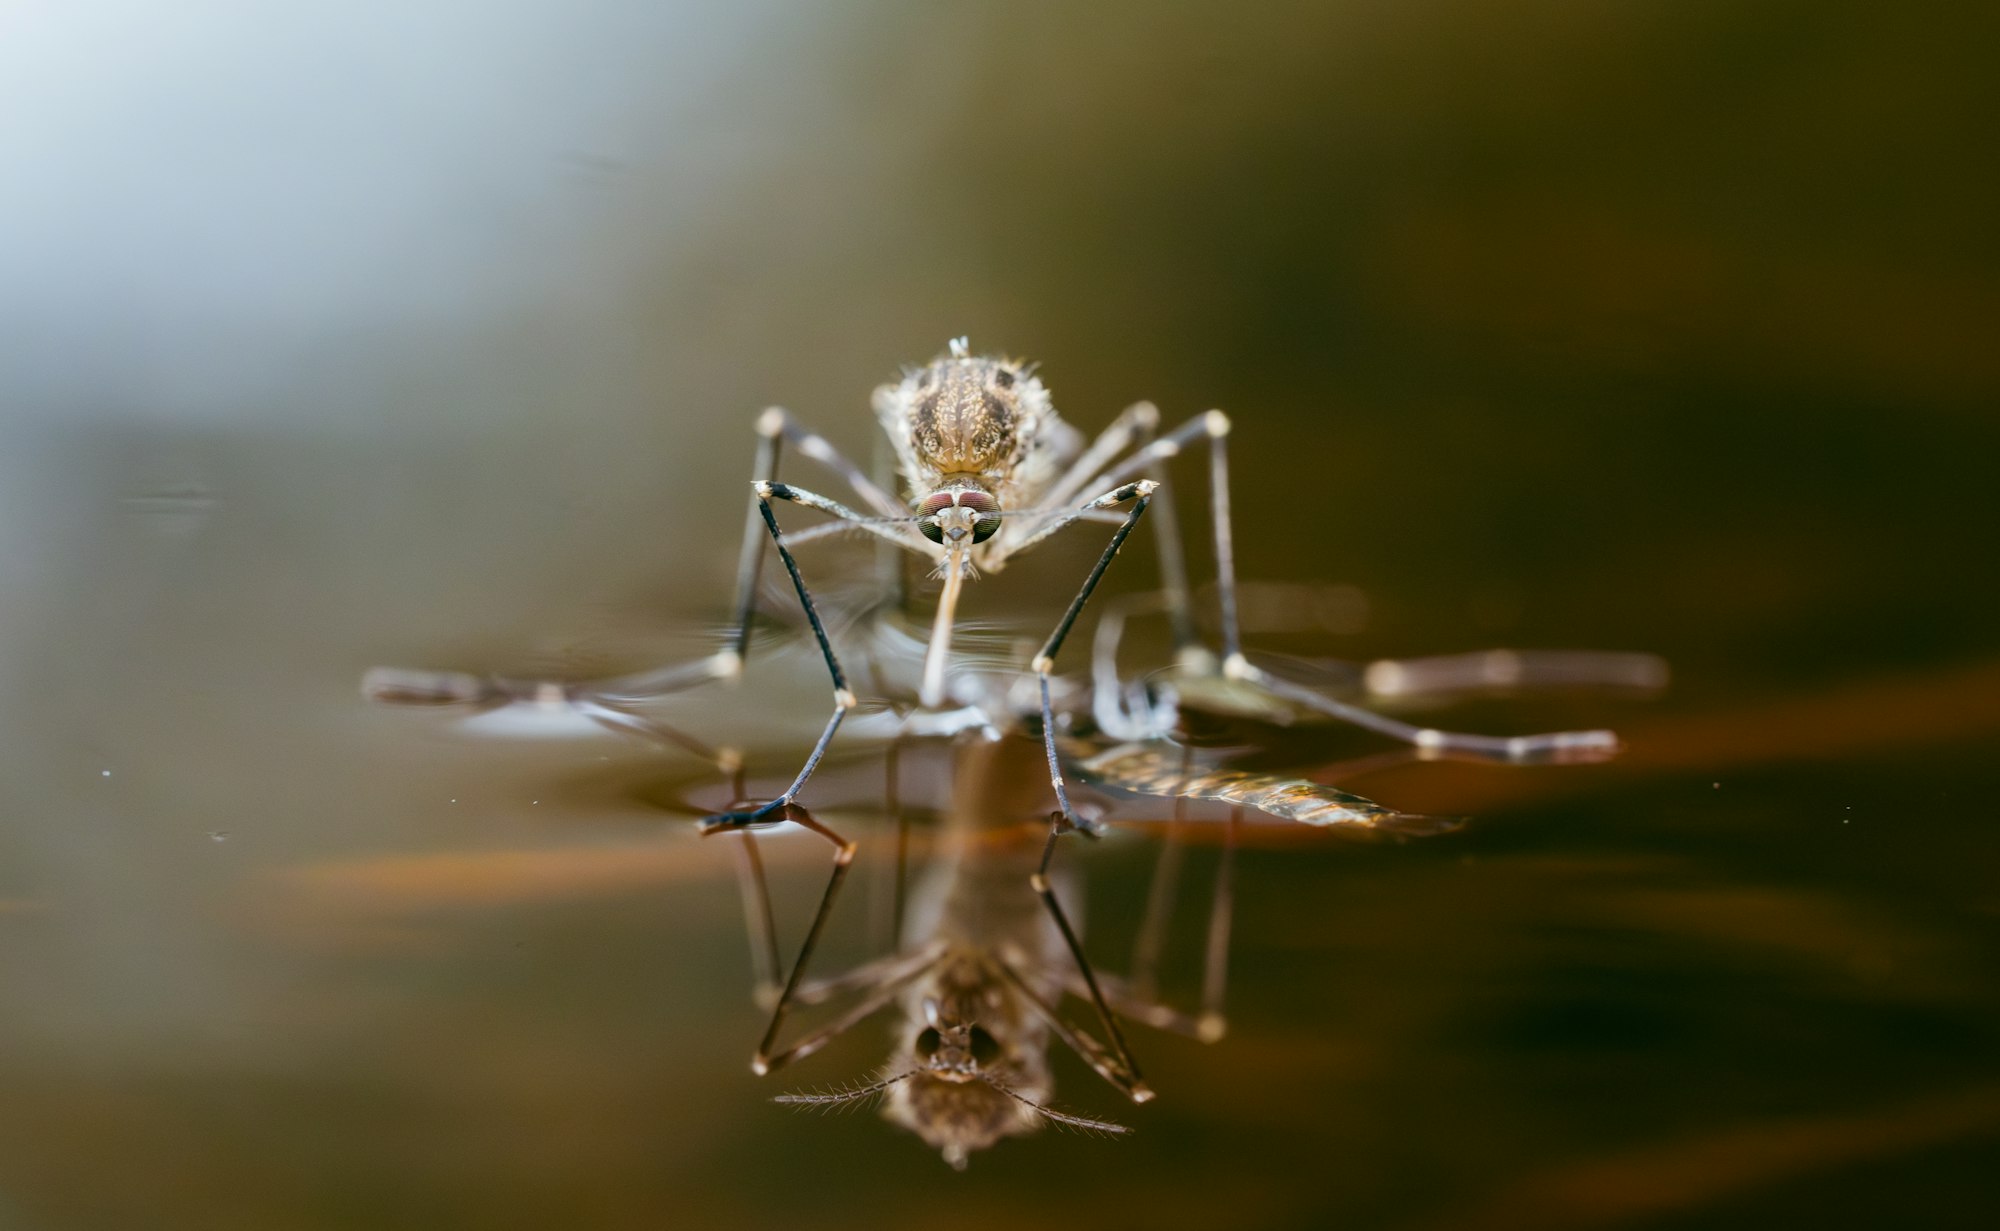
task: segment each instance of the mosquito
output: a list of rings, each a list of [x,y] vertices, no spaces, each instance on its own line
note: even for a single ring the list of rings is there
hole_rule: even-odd
[[[759,1066],[778,1063],[768,1052],[856,847],[811,819],[798,800],[858,699],[792,548],[852,530],[926,561],[940,586],[908,722],[913,730],[953,731],[969,720],[951,718],[951,704],[991,731],[1008,723],[1012,697],[1001,703],[952,662],[953,635],[963,588],[1079,522],[1111,524],[1110,539],[1020,678],[1031,682],[1046,779],[1054,793],[1045,842],[1028,879],[1092,1000],[1107,1042],[1064,1039],[1135,1102],[1149,1098],[1053,885],[1050,864],[1060,835],[1100,835],[1102,827],[1071,804],[1055,698],[1055,660],[1112,562],[1148,509],[1157,509],[1160,600],[1174,635],[1176,678],[1247,693],[1380,733],[1408,745],[1410,757],[1528,764],[1599,761],[1617,752],[1617,738],[1603,729],[1494,738],[1407,723],[1258,666],[1244,654],[1240,639],[1227,453],[1231,422],[1221,411],[1205,411],[1163,435],[1152,403],[1134,403],[1091,442],[1059,416],[1034,365],[1011,358],[975,355],[961,336],[940,356],[874,391],[873,407],[905,489],[895,496],[782,408],[760,415],[748,513],[739,557],[732,635],[708,657],[614,680],[567,682],[378,668],[364,677],[364,693],[384,702],[494,709],[522,706],[580,715],[601,726],[677,745],[709,760],[738,784],[737,802],[700,822],[705,836],[797,819],[833,842],[836,856],[826,892],[759,1054]],[[741,678],[749,655],[767,544],[782,563],[832,686],[832,711],[790,785],[762,803],[742,801],[742,757],[662,725],[641,711],[647,703],[706,683]],[[1199,636],[1166,465],[1192,449],[1205,449],[1220,652]],[[786,444],[842,481],[867,512],[776,477]],[[976,1044],[953,1013],[968,1002],[941,986],[925,1002],[937,1005],[936,1038]],[[830,516],[828,523],[787,533],[776,510],[787,503]],[[1161,703],[1142,716],[1125,715],[1129,734],[1161,730],[1172,708]],[[1044,990],[1025,978],[1010,983],[1030,1002]]]
[[[974,354],[961,336],[942,355],[874,391],[873,407],[906,489],[899,499],[782,408],[760,415],[749,512],[739,558],[733,635],[706,659],[622,679],[572,684],[377,670],[363,688],[381,701],[529,700],[586,709],[605,726],[630,727],[635,706],[709,681],[739,678],[749,652],[766,543],[775,548],[813,634],[832,687],[832,712],[791,783],[770,800],[706,817],[705,833],[765,823],[796,802],[858,700],[792,548],[829,534],[855,530],[927,561],[940,585],[916,697],[920,711],[938,711],[951,699],[953,629],[965,583],[982,573],[994,573],[1078,521],[1115,523],[1111,538],[1027,669],[1038,698],[1047,771],[1056,796],[1056,829],[1090,833],[1094,827],[1072,808],[1061,764],[1051,686],[1057,655],[1112,562],[1148,508],[1158,507],[1162,591],[1182,669],[1262,690],[1287,702],[1409,743],[1424,757],[1522,763],[1596,761],[1616,753],[1616,736],[1601,730],[1503,737],[1463,734],[1399,721],[1291,682],[1252,663],[1240,645],[1227,458],[1230,419],[1210,410],[1161,435],[1157,408],[1143,401],[1130,407],[1090,443],[1059,416],[1034,365],[1010,358]],[[1184,557],[1163,466],[1182,452],[1205,446],[1221,653],[1209,651],[1196,633]],[[868,512],[776,478],[781,449],[786,443],[839,478]],[[775,513],[781,503],[829,514],[830,523],[787,534]],[[709,749],[726,769],[735,754]]]

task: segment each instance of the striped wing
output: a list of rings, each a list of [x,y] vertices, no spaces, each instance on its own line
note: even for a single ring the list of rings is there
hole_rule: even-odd
[[[1156,740],[1122,744],[1078,760],[1073,767],[1083,779],[1107,787],[1161,797],[1220,801],[1251,808],[1280,819],[1323,828],[1338,827],[1416,837],[1449,831],[1463,824],[1460,819],[1400,813],[1355,794],[1304,779],[1183,764],[1183,749],[1170,741]]]

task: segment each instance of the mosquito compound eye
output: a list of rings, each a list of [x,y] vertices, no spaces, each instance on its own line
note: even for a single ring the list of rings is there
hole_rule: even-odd
[[[1001,527],[1002,517],[996,512],[991,514],[978,517],[974,522],[973,531],[973,542],[978,543],[983,542],[992,536]]]
[[[987,1031],[975,1025],[971,1030],[971,1052],[976,1063],[982,1067],[990,1066],[1000,1060],[1001,1052],[999,1044]]]
[[[922,1031],[916,1040],[915,1051],[919,1058],[928,1060],[935,1056],[942,1043],[940,1031],[933,1026]]]
[[[919,530],[932,542],[942,544],[944,540],[943,529],[934,519],[926,519],[918,522]]]

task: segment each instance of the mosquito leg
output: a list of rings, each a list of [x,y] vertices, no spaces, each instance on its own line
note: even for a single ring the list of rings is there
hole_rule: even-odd
[[[707,748],[670,730],[633,717],[623,709],[716,680],[739,677],[748,653],[765,542],[761,496],[752,494],[740,551],[731,637],[723,648],[704,658],[625,676],[589,681],[571,682],[378,667],[363,674],[362,693],[376,702],[402,706],[468,708],[478,712],[520,703],[575,707],[605,726],[681,746],[729,771],[733,750]],[[883,517],[902,517],[908,513],[823,438],[799,425],[786,411],[772,407],[757,419],[758,446],[753,465],[753,484],[773,484],[784,439],[847,480]],[[908,550],[922,553],[927,544],[913,531],[900,540],[891,528],[875,524],[871,529]],[[857,521],[861,517],[817,496],[818,506]]]
[[[1161,598],[1168,617],[1177,662],[1202,653],[1194,620],[1185,551],[1174,492],[1162,466],[1156,465],[1148,469],[1146,477],[1159,484],[1154,494],[1153,522],[1161,582]],[[1143,423],[1137,442],[1146,446],[1152,444],[1156,419]]]
[[[790,441],[801,453],[838,474],[881,516],[895,518],[908,513],[823,437],[799,424],[786,410],[772,406],[759,417],[756,427],[760,442],[753,477],[753,486],[775,482],[781,441]],[[746,517],[744,540],[739,560],[734,641],[727,653],[734,652],[736,669],[747,654],[764,546],[760,513],[761,495],[754,495]]]
[[[1043,502],[1050,507],[1061,507],[1076,497],[1114,460],[1135,444],[1150,440],[1158,425],[1159,411],[1150,402],[1138,402],[1124,410],[1043,494]]]
[[[1163,597],[1157,593],[1128,595],[1108,601],[1101,613],[1093,638],[1091,669],[1092,686],[1091,703],[1093,720],[1099,729],[1116,740],[1141,740],[1159,734],[1161,728],[1172,724],[1161,720],[1160,709],[1150,698],[1142,681],[1127,682],[1119,676],[1118,655],[1126,624],[1131,615],[1155,613],[1163,609]]]
[[[1607,730],[1570,731],[1507,737],[1485,736],[1420,727],[1375,713],[1274,676],[1239,657],[1227,664],[1228,675],[1254,683],[1277,695],[1324,714],[1411,744],[1423,761],[1449,759],[1493,763],[1530,764],[1564,764],[1600,762],[1616,754],[1620,745],[1614,733]]]
[[[847,713],[857,704],[795,558],[789,549],[770,502],[775,496],[859,520],[857,515],[834,502],[806,491],[775,483],[757,484],[758,508],[816,638],[834,688],[834,711],[794,781],[778,797],[753,809],[720,813],[705,820],[703,833],[760,822],[792,803],[820,762]]]
[[[904,919],[907,897],[907,886],[909,819],[900,798],[899,743],[891,742],[888,772],[889,801],[897,823],[897,837],[891,939],[892,947],[900,948],[903,942]]]
[[[1157,993],[1159,965],[1173,911],[1186,848],[1184,843],[1186,799],[1176,791],[1165,836],[1162,840],[1149,886],[1141,927],[1134,944],[1131,974],[1126,984],[1132,996],[1139,999],[1153,999]],[[1180,775],[1184,781],[1191,767],[1192,749],[1183,747]]]
[[[1110,1085],[1129,1095],[1133,1077],[1121,1069],[1118,1062],[1105,1047],[1084,1031],[1072,1025],[1062,1017],[1059,1011],[1018,972],[1011,960],[995,959],[994,964],[1063,1043],[1068,1046]],[[1087,988],[1080,995],[1088,996]]]
[[[760,1008],[775,1008],[780,991],[779,974],[780,969],[774,917],[764,867],[753,832],[745,829],[737,849],[737,863],[740,887],[745,913],[746,930],[750,938],[754,986],[753,1000]]]
[[[1651,654],[1585,651],[1496,650],[1408,659],[1384,659],[1368,663],[1362,671],[1362,684],[1370,696],[1382,698],[1437,697],[1476,691],[1524,689],[1612,689],[1649,692],[1665,687],[1669,673],[1665,661]]]
[[[1105,473],[1104,481],[1110,484],[1151,469],[1159,463],[1180,454],[1188,445],[1207,440],[1210,458],[1211,520],[1213,526],[1217,592],[1220,609],[1220,628],[1224,666],[1241,656],[1226,445],[1232,424],[1220,410],[1211,410],[1142,448]],[[1191,617],[1185,613],[1175,616],[1177,630],[1183,620],[1192,628]],[[1184,586],[1181,601],[1187,601]],[[1198,661],[1189,665],[1207,665]]]
[[[1065,614],[1034,660],[1033,668],[1038,678],[1044,743],[1053,786],[1057,797],[1060,826],[1078,827],[1079,821],[1070,805],[1056,746],[1056,727],[1050,693],[1050,679],[1056,654],[1106,570],[1146,508],[1155,486],[1151,481],[1124,484],[1092,502],[1092,507],[1111,507],[1129,500],[1134,501],[1124,522],[1114,534]]]
[[[836,897],[851,865],[856,848],[854,844],[814,820],[801,809],[792,809],[789,817],[825,838],[836,847],[834,865],[816,912],[796,960],[772,1010],[770,1022],[752,1061],[752,1071],[762,1075],[775,1066],[773,1053],[776,1037],[790,1008],[792,1000],[808,966]],[[794,1057],[796,1048],[776,1061],[781,1063]]]
[[[871,932],[878,948],[893,952],[900,948],[907,866],[908,818],[900,799],[899,764],[903,738],[900,733],[886,744],[884,756],[884,812],[895,820],[897,831],[896,858],[893,866],[884,870],[886,875],[871,881]]]
[[[1051,815],[1047,841],[1042,846],[1042,865],[1028,881],[1054,920],[1079,974],[1090,991],[1090,1003],[1098,1015],[1098,1025],[1104,1028],[1104,1040],[1110,1049],[1109,1063],[1097,1069],[1137,1104],[1152,1099],[1152,1091],[1142,1076],[1118,1025],[1118,1017],[1104,1001],[1104,992],[1080,942],[1048,878],[1048,866],[1056,854],[1056,839],[1062,835],[1062,814]]]
[[[907,984],[923,975],[937,963],[937,953],[928,950],[912,955],[901,955],[897,962],[870,969],[870,982],[865,995],[831,1022],[813,1031],[783,1050],[770,1052],[774,1037],[768,1035],[752,1065],[753,1072],[763,1075],[810,1055],[890,1002]]]
[[[790,809],[789,818],[827,839],[836,849],[834,866],[812,921],[750,1066],[755,1074],[764,1075],[813,1052],[887,1003],[901,986],[937,960],[937,953],[930,949],[905,959],[889,959],[869,964],[817,987],[802,990],[803,981],[855,852],[857,846],[825,826],[802,809]],[[840,991],[867,986],[870,992],[833,1022],[813,1032],[788,1047],[779,1050],[776,1039],[793,1004],[816,1003]]]
[[[1205,953],[1201,1008],[1196,1036],[1204,1042],[1218,1042],[1226,1032],[1225,1003],[1233,909],[1234,867],[1241,806],[1231,808],[1219,859],[1213,893]]]

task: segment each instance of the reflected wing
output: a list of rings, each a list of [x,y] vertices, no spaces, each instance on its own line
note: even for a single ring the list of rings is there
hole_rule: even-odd
[[[1431,835],[1460,827],[1462,820],[1400,813],[1355,794],[1300,778],[1184,765],[1184,748],[1167,740],[1122,744],[1075,762],[1078,776],[1096,784],[1159,797],[1220,801],[1252,808],[1278,818],[1321,828],[1339,827],[1409,836]]]

